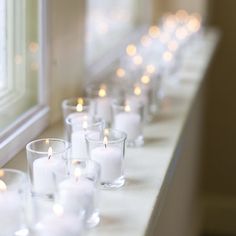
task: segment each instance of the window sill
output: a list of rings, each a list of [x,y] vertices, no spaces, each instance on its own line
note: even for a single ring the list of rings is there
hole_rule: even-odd
[[[218,40],[218,34],[214,31],[209,31],[206,35],[201,50],[195,53],[196,57],[191,57],[186,65],[181,71],[183,79],[177,89],[171,88],[166,89],[166,98],[163,102],[162,110],[159,116],[150,124],[144,128],[145,146],[138,149],[127,149],[126,156],[126,185],[118,191],[101,191],[100,201],[101,199],[100,209],[102,218],[100,226],[88,232],[90,236],[131,235],[139,236],[148,235],[186,235],[186,227],[192,227],[190,221],[194,214],[192,208],[196,206],[194,203],[193,198],[196,185],[199,158],[201,121],[201,104],[203,96],[203,80]],[[27,167],[25,149],[6,165],[7,168],[17,168],[25,171]],[[63,126],[61,121],[48,129],[40,137],[63,137]]]

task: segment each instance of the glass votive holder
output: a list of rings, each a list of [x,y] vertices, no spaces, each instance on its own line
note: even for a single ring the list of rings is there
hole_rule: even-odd
[[[73,214],[69,214],[64,210],[63,206],[58,203],[51,203],[49,207],[48,205],[48,210],[38,218],[36,223],[32,227],[31,232],[36,236],[69,236],[67,235],[74,236],[80,236],[84,235],[84,224],[83,217],[77,217],[79,216]]]
[[[90,105],[90,99],[86,98],[79,97],[77,98],[72,98],[64,100],[63,100],[62,104],[62,108],[64,119],[64,120],[68,117],[70,117],[70,119],[74,119],[78,121],[82,120],[83,119],[92,115]]]
[[[0,223],[1,235],[8,236],[16,235],[16,233],[23,230],[27,230],[26,208],[27,186],[27,179],[25,173],[17,170],[11,169],[0,169]]]
[[[95,116],[104,120],[107,126],[108,126],[111,124],[112,118],[112,111],[111,107],[112,101],[112,97],[110,91],[109,89],[108,91],[107,85],[103,84],[98,87],[93,85],[87,87],[86,90],[87,95],[91,100],[91,106],[92,114]]]
[[[143,132],[142,133],[143,128],[144,118],[144,104],[140,102],[131,103],[127,100],[128,101],[117,100],[112,104],[113,114],[113,128],[124,132],[127,134],[127,146],[130,147],[138,147],[143,145],[144,143]]]
[[[69,175],[62,181],[58,182],[58,192],[57,199],[58,203],[62,205],[65,211],[65,213],[70,214],[79,215],[83,214],[84,218],[85,226],[88,228],[95,227],[100,221],[98,206],[97,202],[98,200],[98,190],[97,186],[99,182],[100,176],[100,165],[94,161],[90,160],[80,159],[70,159],[68,164],[69,170]]]
[[[70,143],[66,141],[61,139],[51,138],[44,138],[46,139],[41,139],[33,141],[27,144],[26,148],[27,152],[28,169],[31,185],[31,189],[33,196],[53,198],[56,190],[56,180],[57,176],[61,176],[62,174],[67,172],[67,160],[70,153],[70,147],[71,149]]]
[[[98,163],[101,167],[100,186],[105,189],[115,189],[120,187],[124,185],[125,181],[124,172],[124,167],[125,145],[126,137],[127,137],[125,133],[117,130],[109,129],[105,129],[99,137],[90,132],[86,133],[86,139],[90,158]]]
[[[93,132],[94,134],[99,136],[104,127],[104,121],[99,118],[91,117],[78,121],[79,120],[75,120],[69,116],[66,119],[66,126],[67,138],[68,140],[71,144],[71,157],[76,158],[88,158],[87,146],[85,138],[85,134],[88,132]]]

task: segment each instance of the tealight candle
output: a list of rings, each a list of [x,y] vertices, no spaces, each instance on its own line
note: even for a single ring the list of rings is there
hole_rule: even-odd
[[[56,175],[60,175],[66,171],[65,169],[65,165],[63,161],[64,160],[58,159],[53,157],[53,151],[51,147],[49,147],[48,152],[48,156],[37,159],[33,162],[33,179],[34,191],[38,193],[45,194],[52,194],[55,192],[56,188],[55,181],[55,177]]]
[[[103,139],[98,139],[94,138],[91,134],[86,135],[86,140],[87,138],[89,148],[90,158],[96,162],[101,165],[101,175],[100,179],[101,185],[107,188],[117,188],[123,185],[124,183],[123,170],[124,148],[126,138],[126,134],[122,132],[115,130],[106,130]]]
[[[60,139],[51,138],[47,139],[41,139],[30,142],[26,147],[27,151],[27,156],[28,166],[30,177],[32,190],[33,194],[40,195],[47,197],[51,197],[55,193],[56,187],[56,179],[66,174],[66,163],[70,149],[70,145],[67,141]]]
[[[139,103],[140,104],[137,104],[135,108],[131,107],[128,103],[124,106],[120,106],[115,104],[113,104],[114,120],[114,124],[113,124],[115,129],[120,130],[126,133],[127,135],[127,142],[128,146],[139,146],[143,144],[142,129],[142,122],[143,108],[143,104]]]

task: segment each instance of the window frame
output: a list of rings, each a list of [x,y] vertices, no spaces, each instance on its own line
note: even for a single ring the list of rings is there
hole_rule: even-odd
[[[9,126],[0,133],[0,166],[3,166],[5,164],[23,148],[24,148],[27,143],[42,132],[46,128],[49,123],[49,102],[47,94],[48,94],[47,90],[48,88],[47,83],[47,69],[46,67],[48,59],[47,38],[47,23],[48,15],[46,10],[47,0],[38,0],[38,13],[39,19],[38,21],[39,39],[40,50],[39,55],[39,74],[38,89],[39,93],[38,98],[38,103],[20,116]]]

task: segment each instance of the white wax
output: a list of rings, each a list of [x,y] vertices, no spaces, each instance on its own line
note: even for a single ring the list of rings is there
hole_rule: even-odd
[[[116,147],[109,147],[108,143],[107,147],[103,146],[94,148],[91,152],[91,159],[99,163],[101,167],[101,182],[107,183],[111,183],[122,175],[122,163],[123,155],[122,150]]]
[[[67,119],[69,119],[72,125],[72,126],[77,124],[84,123],[82,122],[88,120],[90,116],[89,115],[87,112],[73,112],[75,113],[71,113],[68,117]]]
[[[34,191],[38,193],[45,194],[52,194],[55,192],[56,188],[56,178],[59,178],[65,175],[66,170],[64,161],[61,159],[54,158],[53,155],[51,158],[45,157],[37,159],[33,162],[33,183]]]
[[[141,122],[141,117],[139,114],[132,112],[121,112],[116,115],[114,121],[114,128],[118,130],[120,130],[126,133],[127,135],[127,140],[134,140],[140,136],[141,134],[142,125]]]
[[[111,99],[107,97],[99,98],[101,97],[97,98],[96,99],[95,103],[96,105],[96,109],[95,107],[96,112],[96,116],[103,119],[107,122],[111,122],[112,118],[111,100]]]
[[[79,158],[77,157],[83,158],[87,158],[88,154],[87,153],[87,149],[85,137],[85,131],[83,130],[79,130],[81,131],[73,132],[72,133],[71,137],[72,153],[72,157],[75,158]]]
[[[47,216],[36,226],[37,232],[36,236],[80,236],[82,232],[82,226],[79,218],[74,216],[70,215],[57,216],[53,214]]]
[[[19,193],[6,191],[7,192],[0,192],[0,235],[9,236],[15,235],[13,233],[21,228],[22,219],[22,215],[21,200],[18,194]]]
[[[91,216],[94,211],[95,193],[95,187],[93,182],[85,178],[81,177],[76,181],[74,178],[70,178],[65,180],[59,184],[59,201],[62,206],[67,213],[71,213],[79,215],[81,212],[85,211],[85,218],[87,219]]]

